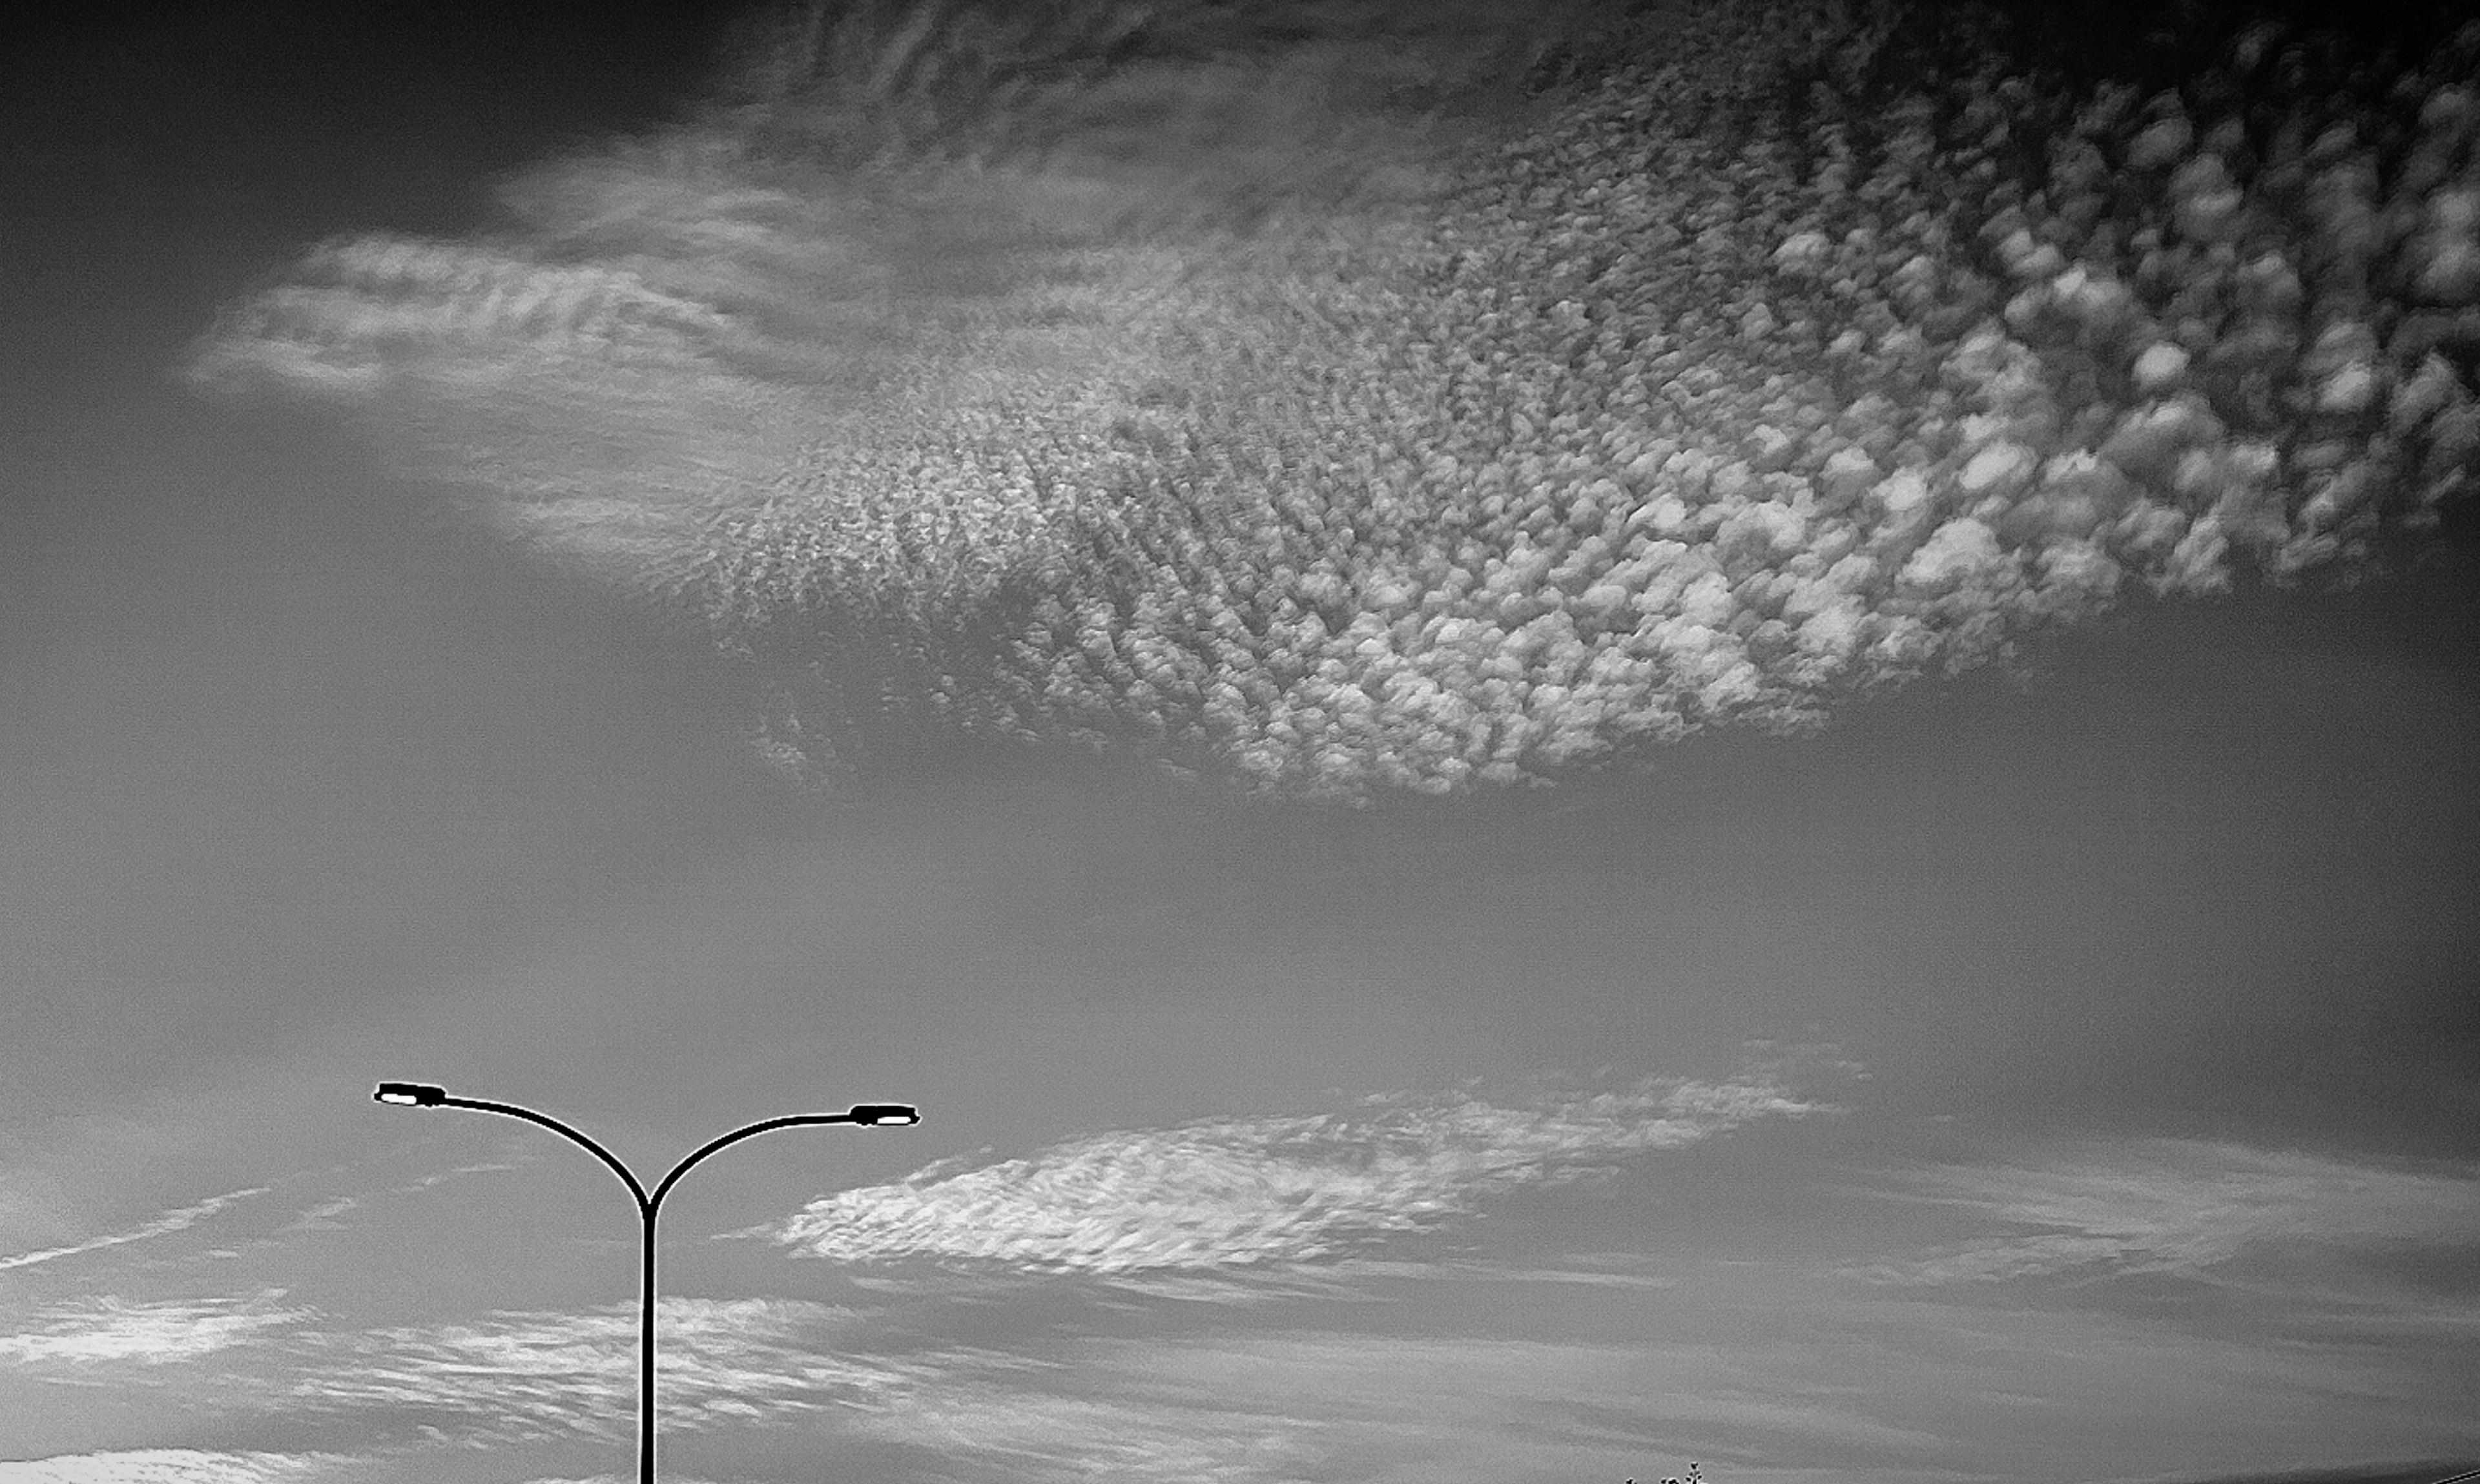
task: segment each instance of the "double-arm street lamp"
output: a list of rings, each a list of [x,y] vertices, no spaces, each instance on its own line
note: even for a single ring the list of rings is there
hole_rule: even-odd
[[[735,1142],[779,1128],[809,1124],[908,1125],[919,1122],[918,1110],[907,1105],[861,1104],[842,1113],[782,1116],[758,1122],[719,1137],[681,1161],[649,1193],[631,1169],[590,1137],[546,1114],[514,1105],[451,1096],[440,1086],[392,1082],[377,1085],[375,1102],[421,1108],[447,1107],[481,1111],[519,1118],[546,1127],[586,1148],[618,1175],[637,1202],[642,1225],[641,1317],[641,1377],[639,1406],[639,1484],[655,1484],[656,1344],[655,1336],[656,1222],[660,1202],[685,1172],[707,1157]]]

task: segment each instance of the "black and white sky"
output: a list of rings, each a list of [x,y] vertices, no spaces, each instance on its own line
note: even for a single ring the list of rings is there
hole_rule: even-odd
[[[2024,663],[1809,690],[1664,640],[1715,696],[1797,701],[1802,726],[1679,725],[1520,785],[1481,767],[1330,782],[1317,753],[1239,755],[1240,789],[1121,748],[925,747],[805,786],[750,744],[767,699],[676,604],[685,520],[781,466],[839,467],[848,381],[990,244],[948,218],[902,236],[815,177],[750,176],[716,62],[734,8],[254,4],[81,9],[0,46],[0,1480],[8,1484],[492,1484],[632,1476],[637,1237],[625,1191],[578,1149],[508,1119],[375,1107],[372,1084],[404,1077],[544,1110],[591,1132],[647,1177],[737,1123],[880,1099],[920,1105],[919,1128],[770,1134],[702,1166],[664,1209],[664,1473],[685,1480],[1596,1481],[1702,1471],[1718,1483],[2184,1480],[2313,1468],[2456,1471],[2480,1454],[2480,610],[2460,528],[2350,584],[2182,581],[2052,610]],[[1313,90],[1287,113],[1251,92],[1238,155],[1318,138],[1350,192],[1413,148]],[[973,374],[1032,386],[1153,350],[1061,333],[998,346],[921,395],[934,413]],[[1144,200],[1220,210],[1224,184],[1143,176]],[[1077,233],[1124,223],[1110,197],[1048,200]],[[1133,248],[1104,282],[1186,282]],[[1943,535],[1906,572],[1977,559]]]

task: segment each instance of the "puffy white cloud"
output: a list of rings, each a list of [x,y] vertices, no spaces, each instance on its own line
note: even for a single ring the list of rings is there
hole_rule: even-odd
[[[1352,1113],[1210,1121],[1161,1130],[1106,1134],[969,1170],[932,1166],[898,1184],[844,1191],[810,1204],[787,1222],[736,1235],[765,1235],[805,1254],[856,1263],[920,1257],[950,1264],[1106,1274],[1206,1270],[1301,1263],[1349,1253],[1387,1235],[1434,1229],[1516,1189],[1596,1175],[1643,1151],[1682,1146],[1764,1117],[1803,1115],[1821,1108],[1761,1074],[1722,1083],[1684,1082],[1508,1108],[1474,1098],[1380,1098]]]

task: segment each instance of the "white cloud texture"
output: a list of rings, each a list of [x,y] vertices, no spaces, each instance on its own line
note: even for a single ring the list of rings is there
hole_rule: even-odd
[[[510,533],[694,608],[778,696],[753,735],[762,754],[802,778],[925,736],[1131,745],[1262,790],[1343,796],[1525,780],[1718,723],[1802,729],[1853,691],[2009,654],[2016,638],[2141,592],[2212,594],[2246,576],[2355,578],[2470,495],[2480,465],[2469,189],[2441,185],[2480,125],[2478,22],[2392,92],[2402,158],[2335,131],[2278,160],[2167,94],[2051,95],[2024,79],[1941,78],[1887,106],[1838,95],[1887,37],[1792,22],[1726,0],[1672,5],[1608,81],[1528,115],[1411,107],[1504,42],[1539,49],[1563,33],[1476,24],[1482,6],[1356,7],[1356,31],[1267,6],[1259,31],[1178,0],[1064,7],[1029,35],[998,6],[950,0],[913,8],[814,5],[771,39],[694,122],[541,169],[510,189],[506,229],[467,242],[335,241],[224,318],[192,366],[205,384],[268,388],[349,408],[436,473],[490,489]],[[1794,124],[1755,104],[1786,44],[1825,48],[1814,115]],[[2307,117],[2334,114],[2341,61],[2238,83]],[[2046,194],[2013,185],[2006,118],[2049,152]],[[1994,179],[1959,208],[1952,180]]]
[[[267,1193],[269,1188],[261,1187],[212,1196],[192,1206],[175,1210],[129,1230],[104,1235],[72,1244],[0,1257],[0,1269],[18,1267],[70,1257],[100,1249],[141,1241],[182,1231],[229,1205],[251,1196]]]
[[[315,1318],[313,1310],[274,1306],[285,1291],[271,1288],[249,1297],[133,1303],[108,1296],[53,1308],[39,1328],[0,1336],[0,1356],[23,1365],[84,1368],[114,1362],[153,1366],[190,1362]]]
[[[165,1448],[93,1452],[17,1462],[0,1461],[0,1484],[314,1484],[321,1480],[339,1477],[352,1460],[342,1455],[279,1453],[267,1451]]]
[[[503,1312],[466,1323],[393,1327],[323,1337],[307,1350],[316,1362],[291,1390],[292,1406],[318,1411],[378,1414],[411,1410],[460,1419],[459,1433],[512,1440],[574,1435],[614,1439],[633,1436],[640,1317],[634,1301],[581,1314]],[[658,1308],[660,1416],[665,1427],[738,1426],[864,1404],[915,1382],[918,1367],[839,1355],[833,1337],[851,1316],[832,1306],[783,1298],[707,1299],[663,1297]]]
[[[1355,1113],[1209,1121],[1164,1130],[1105,1134],[969,1171],[935,1165],[898,1184],[850,1190],[812,1203],[780,1227],[755,1229],[805,1254],[860,1263],[919,1257],[945,1264],[1114,1275],[1301,1263],[1351,1252],[1385,1235],[1428,1231],[1513,1190],[1603,1173],[1641,1151],[1681,1146],[1766,1117],[1803,1115],[1822,1109],[1759,1075],[1725,1083],[1688,1082],[1507,1108],[1474,1098],[1375,1098]]]
[[[1317,1454],[1303,1439],[1315,1428],[1268,1413],[1182,1401],[1066,1394],[1020,1386],[960,1380],[907,1395],[859,1420],[859,1430],[974,1465],[980,1477],[1084,1480],[1098,1476],[1161,1481],[1197,1480],[1219,1484],[1304,1478]]]
[[[1914,1261],[1858,1270],[1876,1282],[1938,1285],[2045,1277],[2055,1274],[2210,1273],[2254,1249],[2286,1245],[2364,1248],[2406,1244],[2472,1249],[2480,1227],[2480,1168],[2428,1169],[2360,1164],[2296,1151],[2267,1151],[2220,1142],[2155,1139],[2129,1145],[2091,1146],[2044,1163],[1990,1166],[1942,1165],[1904,1179],[1900,1188],[1911,1197],[1958,1209],[1989,1226],[2012,1229]],[[2462,1299],[2480,1313],[2480,1283]]]

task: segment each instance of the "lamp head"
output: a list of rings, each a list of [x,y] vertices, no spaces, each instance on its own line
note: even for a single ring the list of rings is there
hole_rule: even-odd
[[[440,1105],[447,1095],[443,1087],[431,1085],[399,1082],[380,1083],[374,1094],[374,1101],[403,1106],[427,1107]]]
[[[919,1123],[918,1109],[906,1105],[881,1104],[865,1104],[852,1107],[847,1113],[854,1123],[865,1125],[911,1125]]]

